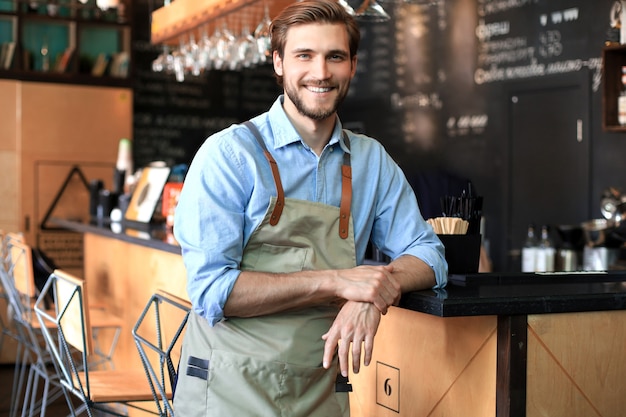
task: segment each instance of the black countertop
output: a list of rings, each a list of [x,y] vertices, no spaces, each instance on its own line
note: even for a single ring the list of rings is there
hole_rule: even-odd
[[[56,225],[56,226],[81,233],[89,233],[112,238],[168,252],[180,254],[181,250],[174,238],[171,232],[167,230],[164,224],[141,224],[133,222],[112,223],[108,222],[104,223],[88,223],[54,218],[50,221]]]
[[[542,274],[534,273],[496,273],[470,274],[466,276],[451,276],[447,287],[442,290],[430,290],[413,292],[405,294],[400,303],[401,307],[442,317],[488,315],[516,315],[617,310],[626,309],[626,271],[605,271],[603,272],[581,272]]]
[[[605,272],[581,272],[542,274],[534,273],[496,273],[457,275],[452,275],[446,288],[442,290],[429,290],[407,293],[402,298],[400,307],[441,317],[492,315],[518,315],[617,310],[626,309],[626,271],[607,271]],[[52,219],[57,226],[78,232],[96,234],[168,252],[180,254],[180,248],[171,234],[162,226],[124,224],[111,226],[110,224],[87,224],[79,222],[57,219]]]

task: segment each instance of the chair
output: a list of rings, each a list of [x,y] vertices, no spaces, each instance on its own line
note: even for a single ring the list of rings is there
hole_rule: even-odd
[[[14,285],[21,297],[27,319],[36,327],[40,326],[32,308],[39,293],[35,280],[33,264],[33,249],[22,241],[13,240],[8,243],[8,249],[10,256],[10,268],[14,281]],[[112,357],[117,346],[123,323],[121,319],[107,311],[101,305],[90,307],[91,315],[92,334],[94,342],[94,353],[92,366],[99,365],[113,367]],[[112,334],[106,350],[102,345],[103,343],[97,335],[107,328]],[[52,300],[48,298],[48,307],[51,308]],[[53,270],[47,271],[50,275]]]
[[[50,358],[41,332],[40,323],[34,312],[34,304],[39,294],[35,279],[33,257],[34,250],[19,237],[9,237],[7,244],[9,275],[9,281],[6,286],[11,287],[16,302],[11,304],[13,321],[17,323],[19,331],[16,338],[18,345],[18,354],[16,359],[11,409],[13,417],[21,398],[23,397],[22,416],[33,415],[39,411],[43,416],[48,402],[61,396],[61,390],[51,388],[60,387],[58,382],[59,378],[50,365]],[[101,348],[100,338],[93,338],[97,353],[90,357],[92,366],[113,366],[112,358],[122,327],[122,320],[99,309],[94,309],[93,314],[92,329],[94,336],[105,329],[113,335],[106,351]],[[53,301],[50,295],[46,300],[46,308],[52,308]],[[40,381],[43,383],[43,395],[38,399]]]
[[[21,302],[21,298],[6,270],[3,267],[0,271],[0,280],[7,297],[12,327],[12,331],[9,335],[17,341],[18,345],[15,366],[14,378],[11,392],[10,417],[16,416],[20,405],[22,405],[22,416],[32,416],[38,413],[44,417],[46,409],[47,402],[58,398],[62,393],[55,370],[49,365],[50,358],[38,327],[33,326]],[[37,399],[40,380],[43,382],[43,392],[41,398]]]
[[[191,303],[164,291],[159,291],[152,295],[133,328],[133,336],[143,364],[159,415],[163,417],[175,417],[172,401],[177,379],[177,369],[180,352],[181,336],[184,332],[191,308]],[[174,353],[175,360],[171,359]]]
[[[21,404],[22,416],[40,414],[45,415],[47,401],[52,401],[61,395],[60,387],[54,382],[59,380],[49,365],[49,356],[45,348],[45,344],[38,329],[39,325],[31,309],[35,298],[30,298],[24,293],[35,294],[26,285],[22,285],[25,274],[25,265],[31,262],[30,251],[25,251],[24,254],[14,251],[14,245],[22,245],[24,241],[23,235],[19,233],[8,233],[3,236],[2,245],[2,282],[3,296],[7,304],[8,322],[2,331],[16,342],[15,368],[11,396],[10,410],[9,417],[16,417]],[[37,400],[39,384],[43,380],[43,395]],[[15,273],[19,277],[20,289],[16,287]]]
[[[4,232],[2,238],[2,259],[5,270],[9,271],[9,266],[10,268],[9,262],[10,258],[9,251],[9,244],[12,242],[24,242],[23,234],[14,232]]]
[[[57,269],[50,275],[35,304],[35,311],[41,325],[48,348],[51,354],[71,411],[71,415],[75,416],[85,412],[92,417],[96,411],[111,415],[125,416],[127,407],[137,408],[154,414],[154,410],[134,403],[153,401],[153,395],[145,379],[145,373],[140,369],[92,369],[89,359],[94,353],[91,319],[85,281],[66,272]],[[47,296],[52,296],[55,307],[53,311],[46,310],[45,301]],[[73,402],[68,399],[71,394],[82,403],[75,409]],[[53,324],[57,332],[51,332],[48,324]]]

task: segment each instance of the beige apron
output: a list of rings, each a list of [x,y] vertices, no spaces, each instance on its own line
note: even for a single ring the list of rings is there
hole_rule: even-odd
[[[296,311],[250,318],[230,318],[210,327],[206,320],[194,313],[190,317],[182,351],[174,407],[178,417],[246,417],[250,416],[285,417],[349,417],[348,392],[349,384],[338,375],[337,357],[328,371],[321,366],[324,344],[321,337],[330,328],[338,311],[336,306],[328,305]],[[264,219],[251,236],[244,250],[241,270],[285,273],[306,270],[353,268],[356,264],[353,228],[350,214],[351,182],[349,154],[344,154],[342,197],[341,208],[314,202],[285,198],[275,162],[267,150],[257,130],[252,125],[251,129],[259,141],[272,168],[278,196],[272,197]]]

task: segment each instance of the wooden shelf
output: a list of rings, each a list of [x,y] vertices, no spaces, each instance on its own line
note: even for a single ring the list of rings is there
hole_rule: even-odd
[[[285,7],[296,0],[177,0],[152,12],[151,35],[151,43],[155,44],[168,43],[178,44],[178,37],[196,29],[203,25],[230,15],[235,12],[239,12],[247,8],[255,7],[262,11],[266,1],[269,9],[270,17],[274,17]],[[263,16],[259,14],[259,19]]]
[[[81,8],[65,0],[59,3],[61,7],[56,15],[46,14],[46,3],[40,1],[36,11],[26,10],[22,2],[9,2],[0,12],[0,45],[11,45],[11,55],[0,51],[0,78],[28,81],[38,81],[60,83],[108,86],[128,86],[131,82],[131,50],[132,28],[126,16],[120,21],[116,11],[103,12],[95,7],[95,2],[90,1],[87,6]],[[96,74],[92,75],[92,70],[97,60],[107,57],[110,64],[102,75]],[[48,70],[46,71],[42,52],[45,45],[47,49]]]
[[[602,52],[603,63],[602,72],[602,78],[603,84],[602,89],[602,125],[604,130],[610,132],[626,132],[626,126],[623,126],[618,123],[618,115],[617,100],[620,92],[621,80],[621,70],[622,66],[626,66],[626,45],[611,45],[604,48]]]

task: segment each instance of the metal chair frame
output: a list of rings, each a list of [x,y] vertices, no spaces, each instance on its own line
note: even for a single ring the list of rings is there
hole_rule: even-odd
[[[6,333],[18,342],[13,385],[12,389],[10,417],[16,417],[23,396],[22,417],[34,415],[39,411],[41,416],[44,416],[47,403],[56,399],[62,394],[60,389],[49,390],[51,384],[60,388],[58,375],[51,371],[50,358],[34,309],[34,304],[39,292],[35,284],[32,249],[18,234],[8,234],[5,240],[3,250],[5,255],[4,266],[8,267],[6,284],[3,285],[16,301],[8,304],[13,312],[12,323],[19,325],[15,334]],[[121,321],[103,311],[97,313],[97,319],[92,321],[95,352],[90,358],[90,366],[114,368],[112,358],[118,342],[122,325]],[[107,350],[102,349],[101,342],[97,335],[99,331],[106,329],[113,333]],[[38,389],[40,380],[44,383],[44,396],[37,400]],[[52,302],[49,296],[48,305]]]
[[[50,364],[51,358],[47,351],[45,342],[32,308],[36,293],[32,271],[32,263],[30,247],[24,244],[23,238],[20,234],[10,233],[3,238],[3,251],[2,286],[5,293],[8,306],[10,325],[6,334],[17,342],[15,369],[11,396],[10,417],[16,417],[21,404],[21,417],[32,416],[38,414],[43,417],[46,411],[47,403],[56,399],[62,395],[58,377]],[[38,398],[40,382],[44,383],[42,397]],[[32,279],[32,287],[28,281]]]
[[[97,411],[116,416],[127,416],[127,407],[136,408],[154,414],[153,410],[131,403],[152,401],[152,395],[145,381],[145,374],[141,371],[91,369],[90,357],[94,352],[87,297],[83,280],[56,269],[50,276],[35,304],[35,312],[40,322],[48,348],[51,353],[56,370],[60,377],[60,382],[67,399],[72,417],[86,412],[90,417]],[[44,298],[49,294],[53,296],[55,307],[53,311],[46,310]],[[76,408],[70,399],[71,395],[81,400],[81,405]],[[50,323],[54,324],[55,332],[49,331]]]
[[[162,291],[152,295],[138,319],[132,332],[158,411],[160,417],[175,417],[172,401],[177,379],[177,366],[172,359],[172,353],[181,338],[187,323],[191,308],[191,304],[187,301]],[[182,317],[177,327],[173,329],[164,329],[162,317],[169,311],[162,311],[164,307],[177,309],[181,311]],[[146,335],[148,325],[145,321],[151,310],[153,314],[155,327],[152,337]],[[157,356],[159,360],[151,360],[151,353]],[[169,330],[174,330],[168,341],[167,335]]]
[[[17,332],[13,323],[12,315],[14,311],[10,297],[15,297],[13,287],[9,277],[11,273],[11,258],[9,248],[9,242],[17,236],[15,233],[6,233],[2,230],[1,253],[2,254],[0,273],[4,274],[2,282],[2,297],[6,303],[7,311],[9,314],[8,323],[2,322],[2,341],[0,348],[3,347],[5,338],[8,337],[16,342],[16,356],[13,382],[10,403],[9,417],[15,417],[17,410],[17,404],[19,393],[23,388],[23,376],[21,372],[21,365],[22,347],[20,341],[21,339]]]
[[[8,242],[10,238],[10,234],[6,233],[4,230],[0,230],[0,273],[3,274],[8,283],[9,280],[8,276],[9,272],[9,259]],[[18,343],[18,336],[9,322],[8,324],[0,315],[0,325],[2,328],[2,332],[0,336],[0,351],[3,349],[5,340],[7,337],[14,340]],[[5,300],[7,312],[11,307],[9,297],[9,293],[10,289],[6,287],[2,279],[0,291],[0,299]],[[14,381],[12,385],[12,391],[10,405],[10,417],[14,416],[15,393],[17,384],[14,377]],[[19,357],[19,346],[17,346],[16,353]],[[16,371],[13,376],[17,375]]]
[[[10,307],[12,323],[15,330],[11,335],[18,343],[18,347],[11,398],[10,416],[13,417],[17,415],[19,404],[22,403],[22,417],[36,415],[45,416],[46,409],[48,401],[53,401],[63,395],[58,376],[50,364],[51,358],[47,351],[40,328],[34,326],[23,306],[20,295],[15,288],[7,272],[2,268],[0,272],[0,279],[7,296],[8,303]],[[43,382],[43,395],[38,399],[39,382]]]
[[[20,296],[27,319],[37,322],[33,307],[35,301],[39,294],[35,281],[33,263],[34,256],[31,247],[24,242],[16,241],[8,242],[9,260],[15,288]],[[92,332],[94,344],[94,351],[95,355],[93,359],[95,363],[113,368],[112,357],[117,346],[121,330],[121,322],[115,323],[110,320],[110,314],[105,314],[106,318],[103,319],[99,314],[96,320],[92,320]],[[105,350],[97,334],[104,329],[112,329],[113,333],[110,344]],[[103,310],[105,307],[95,307],[94,310]],[[49,273],[54,272],[49,269]]]

